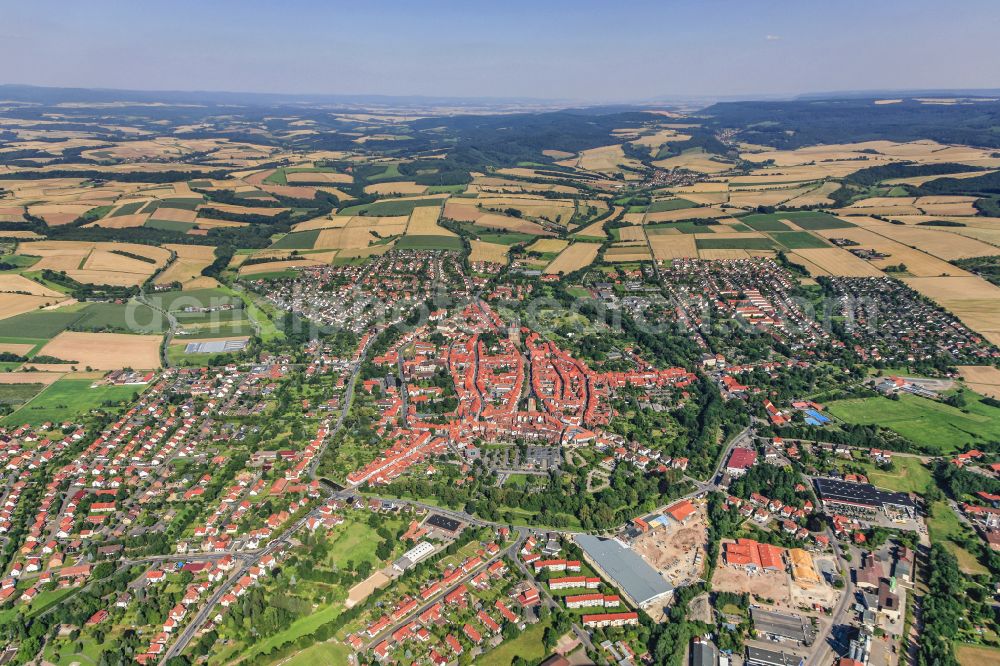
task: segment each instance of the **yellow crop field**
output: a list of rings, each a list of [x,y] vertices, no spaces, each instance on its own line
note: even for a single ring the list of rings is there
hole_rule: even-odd
[[[643,222],[647,224],[663,222],[670,222],[689,219],[708,219],[728,216],[733,213],[716,208],[710,207],[699,207],[697,208],[689,208],[645,214]]]
[[[314,244],[314,249],[334,249],[363,248],[378,240],[367,228],[361,227],[343,227],[345,228],[325,229],[320,232]]]
[[[693,258],[699,256],[694,236],[689,234],[678,234],[669,235],[665,234],[651,235],[649,241],[655,258],[661,260],[668,260],[682,258]]]
[[[193,223],[197,217],[197,212],[193,210],[182,209],[178,208],[168,208],[161,207],[149,216],[158,220],[173,221],[189,223]]]
[[[164,247],[175,252],[177,256],[174,262],[164,271],[157,276],[154,282],[159,285],[176,282],[180,283],[183,289],[202,288],[206,286],[214,286],[216,282],[213,278],[206,278],[201,275],[202,270],[214,261],[214,247],[197,245],[164,245]]]
[[[259,263],[240,267],[239,272],[239,276],[250,276],[264,273],[275,272],[279,272],[294,268],[311,267],[329,265],[338,253],[334,252],[331,253],[317,253],[306,255],[299,259]]]
[[[488,229],[496,229],[536,235],[553,235],[546,231],[539,225],[530,221],[499,214],[487,213],[478,218],[475,222],[476,226],[482,227]]]
[[[594,243],[577,242],[568,246],[546,267],[544,272],[554,274],[565,274],[570,273],[590,265],[596,257],[600,248],[600,244]]]
[[[995,398],[1000,398],[1000,369],[992,366],[958,366],[958,371],[969,388],[978,393]]]
[[[320,229],[341,228],[347,225],[349,221],[354,218],[348,216],[323,216],[298,223],[292,226],[292,231],[296,232]],[[403,217],[404,224],[408,217]]]
[[[812,265],[825,272],[820,274],[853,277],[864,277],[868,276],[879,277],[883,275],[878,269],[847,251],[840,248],[833,247],[829,248],[812,248],[795,250],[792,254],[793,260],[797,257],[804,259],[807,269]]]
[[[64,296],[56,297],[9,293],[0,293],[0,319],[3,319],[34,310],[67,299]]]
[[[93,207],[92,204],[41,204],[28,206],[28,211],[31,215],[43,218],[48,226],[59,226],[73,222]]]
[[[902,280],[915,290],[933,300],[950,311],[971,329],[976,331],[995,344],[1000,344],[1000,288],[974,275],[952,277],[907,277]]]
[[[614,173],[622,171],[621,167],[625,165],[631,168],[637,168],[642,167],[638,161],[626,157],[620,144],[607,145],[582,151],[578,158],[565,160],[561,164],[577,167],[583,169],[605,173]]]
[[[469,260],[471,262],[484,262],[489,263],[504,264],[508,263],[508,246],[500,244],[487,242],[476,240],[470,240],[471,250]]]
[[[603,226],[604,224],[603,220],[592,224],[578,231],[575,235],[580,236],[585,236],[598,238],[602,238],[606,236]]]
[[[150,214],[146,213],[136,213],[138,214],[122,215],[106,217],[84,225],[86,227],[98,227],[114,229],[133,228],[142,226],[150,218]]]
[[[699,148],[686,151],[679,155],[662,160],[653,162],[653,165],[663,169],[684,169],[701,173],[714,174],[733,168],[733,164],[719,159],[713,159],[711,155]]]
[[[441,214],[442,210],[440,206],[418,206],[413,209],[405,233],[407,235],[444,236],[455,236],[454,233],[442,227],[438,224],[438,220]]]
[[[622,227],[617,230],[620,240],[624,242],[645,241],[646,239],[644,231],[642,226],[629,226],[627,227]]]
[[[17,254],[40,256],[41,260],[34,264],[33,269],[38,270],[46,269],[66,271],[69,276],[86,283],[121,285],[138,285],[166,263],[170,255],[168,250],[152,246],[139,244],[77,241],[37,241],[18,244]],[[113,249],[152,258],[151,263],[114,253]]]
[[[751,256],[745,249],[702,249],[697,251],[700,259],[709,260],[731,260],[746,259]]]
[[[736,190],[730,189],[728,202],[734,206],[748,208],[759,206],[776,206],[810,193],[814,190],[816,186],[809,186],[790,188],[768,188],[757,190]]]
[[[403,181],[401,182],[390,182],[378,183],[366,186],[364,189],[366,193],[381,195],[401,194],[405,195],[416,194],[423,194],[426,190],[428,186],[418,184],[412,181]]]
[[[840,183],[834,182],[825,182],[820,185],[812,188],[806,192],[796,197],[785,202],[787,206],[792,207],[818,206],[829,205],[835,203],[827,196],[841,187]]]
[[[569,245],[568,241],[560,239],[544,238],[540,238],[525,249],[532,252],[545,253],[560,252]]]
[[[160,346],[163,336],[108,333],[93,333],[64,331],[42,347],[39,354],[72,361],[79,370],[88,367],[98,370],[111,370],[129,367],[136,369],[152,369],[160,367]]]
[[[972,257],[991,256],[1000,253],[1000,249],[984,242],[954,233],[949,229],[943,228],[904,226],[881,224],[881,225],[866,227],[874,232],[937,257],[948,261]]]
[[[63,294],[25,277],[21,275],[13,273],[0,274],[0,292],[17,293],[57,298],[64,298]]]
[[[885,259],[872,261],[871,265],[881,269],[887,266],[893,266],[904,263],[908,273],[914,276],[925,277],[946,275],[955,276],[965,276],[970,274],[943,260],[926,253],[890,239],[868,228],[824,230],[817,233],[826,238],[846,238],[859,243],[863,249],[874,249],[889,256]]]
[[[353,182],[353,178],[349,174],[345,174],[329,172],[292,172],[286,174],[286,182],[292,185],[306,183],[316,183],[349,184]]]
[[[605,260],[609,262],[621,262],[648,261],[652,259],[648,247],[641,245],[633,245],[629,246],[613,246],[605,251]]]

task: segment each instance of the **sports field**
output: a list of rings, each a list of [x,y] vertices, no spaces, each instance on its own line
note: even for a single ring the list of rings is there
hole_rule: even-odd
[[[842,400],[829,403],[828,411],[836,417],[849,423],[880,425],[891,429],[910,440],[941,454],[953,453],[965,445],[974,445],[991,441],[1000,441],[1000,409],[986,405],[970,394],[966,393],[969,399],[964,411],[939,402],[911,395],[901,395],[898,401],[880,397]]]

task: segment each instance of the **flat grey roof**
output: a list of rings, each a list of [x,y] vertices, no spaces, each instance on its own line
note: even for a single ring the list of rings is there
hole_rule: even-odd
[[[574,538],[588,556],[634,602],[640,605],[673,591],[674,587],[637,554],[614,539],[607,539],[581,533]]]
[[[185,353],[223,353],[243,350],[248,344],[248,339],[235,339],[233,340],[198,342],[191,342],[186,345]]]
[[[764,610],[759,608],[751,608],[751,613],[755,629],[758,631],[788,638],[801,642],[806,642],[809,637],[809,632],[801,616]]]
[[[764,666],[796,666],[804,662],[804,659],[793,654],[769,650],[752,646],[747,646],[747,663]]]

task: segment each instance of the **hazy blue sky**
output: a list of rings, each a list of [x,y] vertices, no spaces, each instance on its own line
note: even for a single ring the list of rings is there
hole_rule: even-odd
[[[477,1],[317,0],[138,0],[69,2],[0,0],[0,82],[60,86],[313,93],[484,96],[521,96],[591,100],[637,100],[670,95],[748,95],[879,88],[1000,87],[1000,3],[996,0],[671,0],[600,2],[587,0]]]

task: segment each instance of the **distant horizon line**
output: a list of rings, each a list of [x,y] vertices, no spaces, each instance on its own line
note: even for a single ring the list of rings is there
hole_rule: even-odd
[[[23,83],[0,83],[0,91],[8,92],[15,89],[71,93],[93,93],[156,96],[185,96],[247,98],[267,98],[273,101],[351,101],[358,104],[364,101],[403,101],[429,103],[480,103],[505,104],[526,103],[553,106],[654,106],[660,104],[686,104],[709,101],[731,102],[816,100],[896,96],[909,97],[931,95],[944,95],[968,97],[1000,96],[1000,88],[933,88],[869,89],[800,92],[796,93],[758,93],[733,95],[715,94],[677,94],[627,99],[600,100],[596,99],[550,98],[527,96],[442,95],[430,94],[344,93],[248,91],[233,90],[128,88],[97,86],[60,86]],[[21,101],[13,98],[0,101]]]

